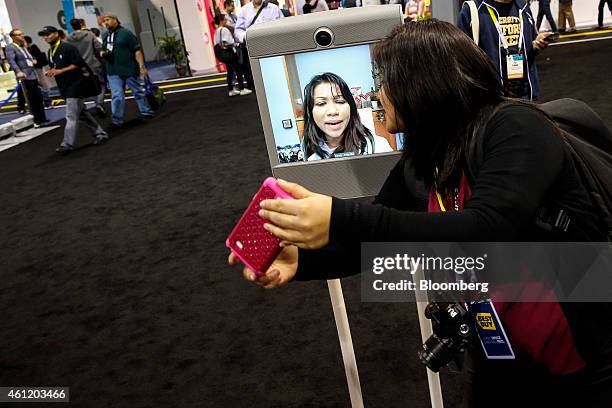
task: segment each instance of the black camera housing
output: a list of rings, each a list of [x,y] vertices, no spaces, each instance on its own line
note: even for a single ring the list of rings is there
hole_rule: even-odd
[[[334,37],[333,32],[329,28],[325,27],[320,27],[315,31],[314,36],[315,41],[318,46],[323,47],[329,47],[333,43]]]
[[[425,310],[425,318],[432,320],[433,334],[427,339],[422,348],[418,353],[420,361],[434,372],[438,372],[443,367],[454,361],[460,366],[460,357],[465,349],[469,347],[475,335],[470,318],[470,313],[462,305],[455,303],[444,302],[442,303],[429,303]]]

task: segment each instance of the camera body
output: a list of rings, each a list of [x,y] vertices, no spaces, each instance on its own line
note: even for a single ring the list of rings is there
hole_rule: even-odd
[[[333,32],[327,27],[320,27],[315,31],[314,36],[315,41],[318,46],[323,47],[328,47],[333,44],[334,37]]]
[[[418,354],[420,361],[433,371],[437,372],[452,361],[459,363],[458,359],[461,354],[470,344],[474,336],[475,331],[470,320],[470,314],[463,306],[457,303],[444,302],[440,303],[429,303],[425,310],[425,317],[432,320],[433,330],[433,334],[426,340]]]
[[[106,50],[106,49],[101,51],[101,59],[111,63],[113,62],[113,55],[112,51]]]

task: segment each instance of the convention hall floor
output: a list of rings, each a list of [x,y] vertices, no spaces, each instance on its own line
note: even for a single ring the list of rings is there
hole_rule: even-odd
[[[79,150],[68,156],[58,158],[53,151],[61,139],[61,127],[0,153],[0,223],[2,230],[0,281],[0,386],[68,386],[76,407],[197,407],[349,406],[349,395],[325,282],[295,283],[276,291],[263,291],[243,281],[238,270],[227,267],[224,240],[261,181],[270,174],[255,95],[228,99],[224,87],[169,94],[167,105],[155,120],[142,124],[133,122],[104,146],[93,147],[89,135],[81,134]],[[425,372],[414,354],[421,343],[414,304],[361,303],[358,276],[343,281],[365,404],[376,407],[429,407]],[[572,96],[590,103],[612,128],[611,75],[612,39],[552,47],[539,57],[543,100]],[[442,377],[446,407],[456,407],[462,390],[458,375],[446,371]],[[127,117],[136,117],[133,102],[129,100]]]

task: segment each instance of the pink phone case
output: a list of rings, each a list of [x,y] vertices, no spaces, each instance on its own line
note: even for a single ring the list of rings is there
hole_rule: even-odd
[[[276,179],[272,177],[268,177],[263,183],[260,189],[255,195],[239,221],[229,236],[226,241],[226,245],[242,262],[259,276],[264,275],[271,264],[278,255],[282,248],[279,246],[280,240],[264,229],[263,225],[266,221],[258,215],[260,208],[259,203],[265,199],[285,198],[289,199],[293,198],[290,194],[281,189],[278,185]]]

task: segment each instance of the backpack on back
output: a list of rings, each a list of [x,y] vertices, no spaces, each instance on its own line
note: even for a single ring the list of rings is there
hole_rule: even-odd
[[[561,134],[572,155],[577,170],[582,182],[590,197],[599,219],[603,222],[607,235],[608,241],[612,242],[612,134],[600,117],[585,103],[574,99],[564,98],[545,103],[540,105],[541,109],[551,117],[561,130]]]
[[[600,222],[605,231],[608,241],[612,243],[612,134],[603,121],[588,105],[583,102],[568,98],[564,98],[538,105],[540,109],[546,113],[556,124],[567,147],[570,152],[581,181],[591,201]],[[536,223],[549,229],[566,231],[572,219],[563,208],[549,208],[545,206],[542,210]],[[484,147],[482,142],[486,125],[477,130],[470,147],[470,171],[472,179],[476,176],[479,167],[483,161]],[[491,117],[503,106],[507,106],[509,102],[499,106],[492,112]]]

